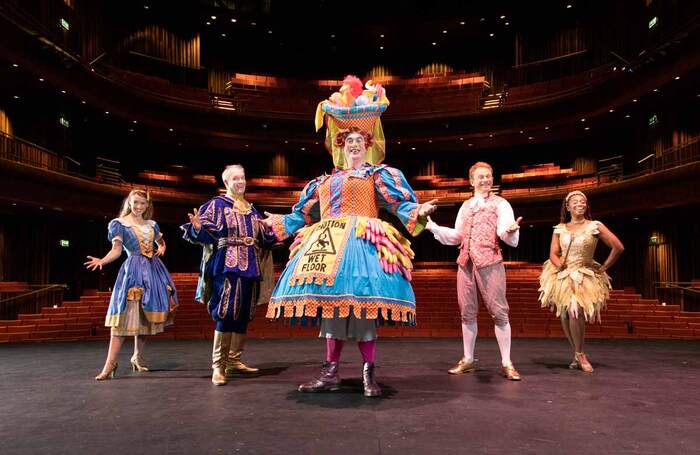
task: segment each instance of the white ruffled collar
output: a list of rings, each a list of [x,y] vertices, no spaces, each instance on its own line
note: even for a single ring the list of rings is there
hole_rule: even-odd
[[[475,192],[469,202],[469,207],[471,208],[480,207],[484,207],[486,203],[486,200],[494,196],[490,192],[486,198],[480,194]]]

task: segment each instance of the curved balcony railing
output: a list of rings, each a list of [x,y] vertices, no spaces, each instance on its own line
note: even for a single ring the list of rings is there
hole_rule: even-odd
[[[67,172],[67,164],[65,158],[49,150],[25,140],[15,137],[10,136],[4,133],[0,132],[0,158],[1,158],[35,167],[62,172]]]
[[[233,73],[226,85],[226,89],[218,92],[211,92],[206,89],[172,83],[165,79],[124,70],[103,63],[99,74],[130,91],[166,102],[198,109],[216,109],[230,111],[243,115],[300,119],[308,119],[318,103],[340,87],[342,81],[328,80],[304,81],[250,74]],[[386,115],[394,119],[409,119],[434,118],[472,114],[481,110],[489,97],[489,83],[483,75],[471,73],[454,73],[450,74],[410,78],[382,77],[376,80],[388,88],[393,107]],[[609,64],[576,75],[534,84],[512,87],[499,95],[499,107],[514,107],[535,104],[577,94],[605,81],[614,74]]]
[[[606,167],[599,163],[597,171],[586,174],[582,174],[553,166],[558,172],[550,185],[545,184],[537,186],[527,185],[533,180],[523,173],[522,187],[514,182],[519,174],[505,175],[499,191],[510,198],[548,197],[568,192],[575,188],[580,189],[600,187],[610,183],[633,179],[687,164],[700,161],[700,138],[689,143],[669,148],[648,158],[644,163],[645,169],[639,172],[624,174],[619,156],[605,161]],[[66,159],[44,148],[21,139],[0,134],[0,160],[6,160],[35,168],[49,170],[98,184],[109,190],[122,192],[135,186],[143,187],[164,198],[172,198],[180,200],[203,200],[216,186],[216,181],[209,178],[199,184],[198,188],[179,188],[157,184],[159,173],[150,172],[151,178],[148,183],[130,182],[109,183],[94,177],[76,174],[67,170]],[[296,202],[304,181],[294,177],[269,176],[250,180],[248,195],[251,199],[276,206],[289,206]],[[430,176],[417,176],[412,179],[419,199],[439,198],[446,203],[460,202],[470,196],[465,179],[434,175]],[[202,192],[201,183],[207,184],[207,195]],[[544,181],[541,175],[535,173],[533,178]],[[166,178],[161,181],[186,182]]]

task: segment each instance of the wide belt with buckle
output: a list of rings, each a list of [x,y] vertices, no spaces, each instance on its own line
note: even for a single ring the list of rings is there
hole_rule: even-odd
[[[218,240],[218,248],[222,248],[228,246],[253,246],[258,242],[252,237],[225,237]]]

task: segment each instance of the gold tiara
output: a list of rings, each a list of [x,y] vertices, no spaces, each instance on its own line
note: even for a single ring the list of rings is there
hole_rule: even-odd
[[[575,195],[579,195],[583,197],[586,201],[587,199],[587,198],[585,194],[581,191],[579,190],[575,190],[568,193],[565,198],[565,202],[568,202],[569,199]]]

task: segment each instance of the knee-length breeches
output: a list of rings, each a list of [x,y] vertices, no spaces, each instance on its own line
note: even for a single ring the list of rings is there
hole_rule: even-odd
[[[508,324],[508,313],[509,309],[505,294],[506,288],[506,281],[505,268],[501,262],[481,268],[476,268],[471,260],[464,266],[459,266],[457,276],[458,303],[461,311],[461,318],[463,323],[476,323],[478,312],[478,291],[484,303],[497,326],[502,326]]]
[[[224,332],[246,333],[248,323],[253,319],[259,288],[259,280],[240,277],[234,274],[227,274],[216,278],[211,299],[208,305],[209,312],[216,323],[216,330]]]

